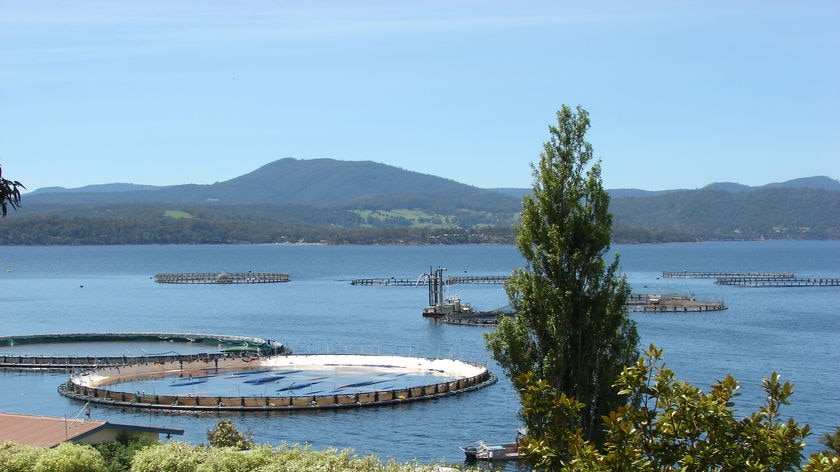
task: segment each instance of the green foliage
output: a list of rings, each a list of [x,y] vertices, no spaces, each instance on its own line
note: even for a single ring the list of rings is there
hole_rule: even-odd
[[[192,472],[197,471],[200,464],[206,462],[209,451],[204,448],[190,445],[186,443],[176,441],[142,449],[136,452],[132,461],[131,472]]]
[[[252,432],[244,433],[240,432],[230,420],[219,420],[214,427],[207,432],[207,437],[209,442],[212,447],[230,447],[239,450],[246,450],[251,449],[254,445]]]
[[[51,449],[18,445],[10,442],[0,446],[0,469],[4,472],[108,472],[101,455],[92,446],[63,443],[56,447]]]
[[[21,445],[7,441],[5,444],[0,445],[0,470],[7,472],[31,472],[40,455],[42,454],[44,448],[39,448]]]
[[[308,447],[295,446],[289,447],[284,445],[277,448],[263,445],[246,452],[240,451],[233,448],[205,448],[173,442],[147,448],[139,452],[135,457],[131,472],[250,472],[254,471],[267,472],[331,471],[362,472],[431,472],[439,469],[435,466],[412,463],[400,464],[394,461],[383,463],[374,456],[359,457],[348,450],[341,451],[330,448],[318,452]]]
[[[529,428],[525,437],[521,439],[519,451],[527,462],[539,468],[554,470],[556,465],[568,462],[573,451],[579,450],[587,445],[582,432],[580,411],[585,405],[558,391],[547,380],[538,378],[532,371],[521,375],[514,380],[521,397],[522,407],[521,416]]]
[[[94,446],[97,451],[101,454],[105,463],[108,472],[129,472],[132,460],[136,452],[139,450],[152,445],[158,444],[158,441],[150,438],[138,439],[132,439],[124,435],[120,434],[115,441],[99,444]]]
[[[816,454],[801,468],[804,439],[809,433],[809,426],[797,424],[793,419],[783,420],[779,409],[788,403],[793,391],[791,384],[781,382],[775,372],[761,383],[767,399],[759,410],[740,420],[736,419],[733,399],[738,396],[739,384],[730,376],[717,382],[706,393],[688,383],[676,380],[674,373],[662,361],[663,352],[651,345],[638,362],[624,369],[615,386],[632,401],[603,418],[607,437],[600,450],[584,440],[581,430],[576,428],[577,415],[574,410],[582,406],[564,396],[551,396],[548,387],[541,382],[528,380],[531,415],[559,416],[555,422],[565,426],[545,431],[546,437],[531,436],[523,441],[520,449],[532,462],[546,470],[579,471],[709,471],[713,470],[764,471],[838,471],[840,459]],[[539,400],[540,395],[547,393],[546,400]]]
[[[834,433],[830,434],[829,433],[825,433],[820,440],[820,443],[827,447],[828,449],[826,452],[835,456],[840,456],[840,427],[837,427]]]
[[[20,190],[26,188],[19,182],[6,179],[2,177],[2,166],[0,166],[0,218],[6,218],[9,208],[16,209],[21,205],[21,195]]]
[[[553,429],[537,416],[528,414],[529,388],[548,386],[552,398],[572,398],[584,406],[576,410],[580,416],[580,426],[586,439],[600,443],[600,417],[622,404],[625,400],[611,387],[623,368],[637,359],[638,336],[635,325],[629,318],[625,305],[630,290],[625,278],[618,275],[618,257],[609,265],[603,260],[609,249],[612,217],[608,210],[609,197],[602,187],[600,162],[593,162],[593,148],[584,138],[590,125],[588,113],[578,106],[576,113],[564,105],[557,114],[558,124],[549,128],[551,136],[534,171],[533,195],[523,198],[522,224],[518,227],[517,246],[530,267],[514,270],[506,289],[516,317],[503,319],[495,331],[487,334],[487,345],[507,375],[513,379],[522,399],[526,428],[540,438],[544,429]],[[560,443],[549,445],[558,450]]]
[[[806,465],[802,468],[803,472],[840,472],[840,457],[833,455],[821,453],[823,454],[816,454],[811,456]]]
[[[605,419],[608,432],[608,445],[605,449],[605,462],[620,466],[628,463],[628,458],[643,464],[651,470],[669,470],[684,467],[690,470],[732,470],[740,466],[748,470],[796,470],[802,459],[801,451],[810,427],[798,425],[791,419],[783,421],[780,414],[781,405],[787,405],[794,389],[790,383],[781,383],[776,372],[763,381],[762,389],[766,392],[766,403],[748,417],[740,421],[734,418],[734,397],[738,396],[738,384],[730,375],[715,383],[707,394],[687,383],[676,381],[673,372],[662,363],[662,351],[650,346],[641,360],[624,371],[617,383],[619,389],[636,400],[637,404],[621,408]]]
[[[39,457],[33,469],[33,472],[106,472],[107,470],[101,454],[91,446],[87,445],[79,445],[65,442],[54,448],[46,449]]]

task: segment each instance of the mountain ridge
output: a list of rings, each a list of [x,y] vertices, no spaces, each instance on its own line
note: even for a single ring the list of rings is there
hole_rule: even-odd
[[[371,161],[343,161],[325,158],[313,159],[282,158],[266,164],[246,174],[213,184],[181,184],[161,186],[129,183],[114,183],[94,184],[76,188],[54,187],[44,187],[23,194],[27,196],[39,196],[57,193],[85,193],[98,194],[136,192],[162,192],[163,198],[153,199],[161,202],[166,198],[175,198],[187,188],[193,196],[197,191],[208,199],[228,197],[236,193],[241,185],[247,185],[260,191],[248,199],[235,199],[230,203],[290,203],[328,205],[371,196],[371,193],[358,193],[359,188],[378,188],[376,195],[449,191],[457,187],[473,189],[477,191],[490,191],[510,196],[520,197],[530,192],[531,188],[479,188],[460,183],[454,180],[406,170],[396,167]],[[812,176],[754,186],[731,182],[714,182],[698,189],[673,189],[654,191],[635,188],[606,189],[613,198],[654,196],[677,191],[687,191],[708,189],[735,192],[775,187],[792,188],[808,188],[840,191],[840,181],[826,176]],[[353,181],[355,187],[340,198],[325,202],[311,197],[312,192],[334,194],[336,185],[344,192],[348,187],[340,178]],[[285,196],[291,193],[306,194],[302,201],[287,197],[286,201],[278,200],[278,195]],[[284,185],[278,194],[276,187],[270,192],[265,191],[268,185],[281,180]]]
[[[519,221],[523,198],[532,189],[482,189],[446,179],[368,161],[304,160],[288,158],[274,161],[244,175],[210,185],[188,184],[159,187],[124,183],[102,184],[73,189],[47,188],[24,194],[24,205],[0,223],[0,244],[101,244],[290,242],[295,241],[367,244],[374,243],[415,243],[514,242],[513,228]],[[608,190],[616,242],[659,242],[742,239],[840,239],[840,182],[822,175],[753,187],[732,183],[714,183],[700,189],[652,191],[633,189]]]
[[[49,188],[45,191],[41,189],[26,194],[27,200],[63,204],[142,203],[165,202],[188,204],[208,203],[308,205],[327,207],[347,207],[348,202],[364,202],[371,199],[381,200],[386,197],[400,195],[445,195],[454,200],[471,201],[476,208],[502,207],[513,211],[519,202],[504,194],[463,184],[449,179],[423,174],[369,161],[340,161],[332,159],[299,160],[292,158],[284,158],[267,164],[251,172],[225,181],[212,184],[187,184],[158,187],[130,184],[104,184],[73,189]]]

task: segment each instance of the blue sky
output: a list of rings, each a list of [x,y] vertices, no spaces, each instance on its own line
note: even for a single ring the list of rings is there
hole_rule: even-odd
[[[405,1],[242,0],[94,1],[0,0],[0,161],[5,177],[21,181],[30,190],[50,186],[74,187],[114,182],[160,185],[225,181],[284,157],[375,161],[480,187],[530,187],[535,163],[562,104],[587,108],[593,123],[588,136],[602,165],[604,187],[654,189],[699,188],[713,182],[734,181],[753,186],[820,174],[840,179],[840,3],[836,1],[499,1],[445,0]]]

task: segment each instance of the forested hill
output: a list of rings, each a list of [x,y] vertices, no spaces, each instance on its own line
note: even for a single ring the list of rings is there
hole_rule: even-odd
[[[523,198],[531,189],[480,189],[450,180],[371,162],[281,159],[247,174],[211,185],[179,185],[162,187],[128,184],[104,184],[75,189],[49,188],[23,194],[23,207],[0,222],[0,244],[272,243],[277,242],[379,243],[388,244],[511,242]],[[840,239],[840,182],[826,177],[813,177],[755,187],[719,182],[697,190],[648,191],[633,189],[610,190],[615,242],[652,242],[745,239]]]
[[[639,197],[611,198],[610,205],[616,223],[628,227],[656,229],[694,235],[700,240],[761,239],[840,239],[840,192],[810,188],[764,187],[753,190],[733,192],[711,188],[689,191],[677,191],[655,196]]]
[[[190,184],[162,187],[135,186],[130,184],[100,185],[74,189],[51,188],[39,190],[27,195],[27,200],[37,203],[85,204],[146,203],[160,202],[184,204],[199,204],[212,203],[236,205],[248,204],[267,205],[302,205],[348,209],[369,208],[372,202],[379,209],[389,201],[407,202],[421,207],[459,207],[497,211],[518,211],[520,200],[492,190],[475,188],[452,180],[405,170],[395,167],[368,161],[342,161],[330,159],[301,160],[286,158],[268,164],[250,173],[211,185]]]

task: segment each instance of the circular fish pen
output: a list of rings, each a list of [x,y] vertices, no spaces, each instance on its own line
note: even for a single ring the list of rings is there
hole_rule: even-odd
[[[279,356],[246,358],[219,358],[187,362],[181,361],[114,366],[85,371],[71,376],[68,382],[59,387],[59,393],[74,399],[110,406],[181,411],[254,411],[332,409],[379,406],[426,400],[463,393],[495,383],[497,379],[482,365],[456,360],[413,357],[369,355],[283,355]]]
[[[280,342],[250,337],[208,334],[180,333],[74,333],[70,334],[49,334],[4,336],[0,337],[0,368],[26,369],[89,369],[103,366],[209,360],[228,357],[249,357],[253,355],[268,356],[292,353]]]

